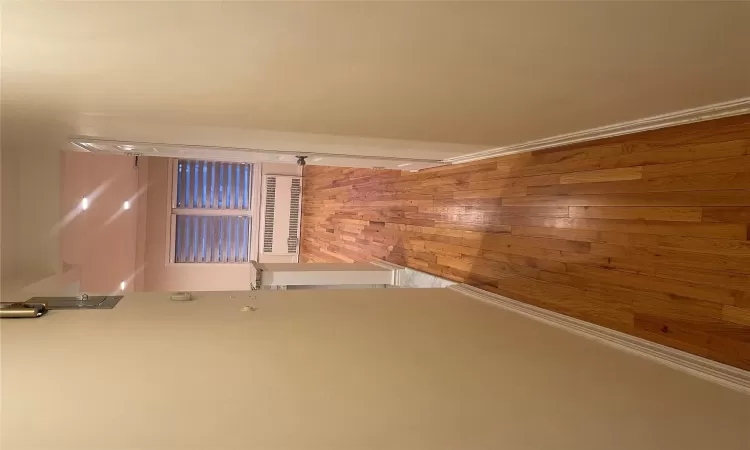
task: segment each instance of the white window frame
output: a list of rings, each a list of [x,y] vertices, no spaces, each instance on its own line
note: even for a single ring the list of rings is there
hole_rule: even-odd
[[[249,265],[258,260],[258,225],[260,224],[257,212],[260,207],[260,190],[259,181],[261,174],[261,164],[249,162],[244,164],[252,164],[252,176],[249,197],[251,201],[248,209],[238,209],[228,210],[224,209],[178,208],[176,195],[178,175],[178,158],[169,158],[168,183],[169,188],[167,198],[166,212],[167,216],[166,239],[169,244],[166,248],[166,265],[195,267],[200,266]],[[176,215],[211,216],[225,216],[234,212],[249,216],[248,255],[249,262],[179,263],[175,262],[176,240]],[[200,161],[226,162],[220,160],[202,159]]]

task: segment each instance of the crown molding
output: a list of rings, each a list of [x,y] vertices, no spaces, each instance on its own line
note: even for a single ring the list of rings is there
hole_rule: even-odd
[[[536,320],[597,341],[618,349],[646,358],[746,394],[750,394],[750,372],[633,336],[530,305],[490,292],[464,284],[458,284],[447,288],[491,305],[515,312]]]
[[[639,119],[546,138],[487,150],[451,158],[443,159],[444,163],[458,164],[488,159],[500,156],[514,154],[596,140],[674,126],[690,123],[710,120],[750,113],[750,97],[740,99]]]

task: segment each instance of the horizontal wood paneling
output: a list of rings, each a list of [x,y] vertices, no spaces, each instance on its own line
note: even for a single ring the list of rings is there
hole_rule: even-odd
[[[307,261],[360,261],[380,258],[489,290],[512,298],[750,370],[750,142],[750,115],[620,137],[558,149],[551,149],[411,173],[379,170],[309,167],[305,169],[302,257]]]
[[[613,169],[607,169],[579,172],[568,173],[560,176],[560,184],[593,183],[597,182],[620,181],[641,179],[643,176],[643,166],[630,167]]]
[[[635,194],[620,194],[586,195],[573,194],[556,196],[516,195],[502,198],[501,205],[552,206],[658,206],[664,207],[675,206],[750,206],[750,199],[745,190],[708,190],[706,191],[666,192]]]
[[[569,207],[569,217],[582,218],[615,219],[672,221],[685,222],[701,222],[702,216],[702,209],[698,207],[589,207]]]

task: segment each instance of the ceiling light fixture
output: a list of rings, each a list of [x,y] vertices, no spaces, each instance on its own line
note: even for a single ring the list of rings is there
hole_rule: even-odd
[[[86,210],[89,208],[89,201],[87,197],[84,197],[81,201],[81,209],[85,211]]]
[[[125,201],[123,204],[123,209],[125,210],[129,210],[131,206],[129,201]]]
[[[125,281],[122,281],[120,284],[120,290],[123,291],[125,290],[126,286],[127,285]]]

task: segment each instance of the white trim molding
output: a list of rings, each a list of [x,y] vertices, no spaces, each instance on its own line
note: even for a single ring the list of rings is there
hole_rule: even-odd
[[[521,314],[530,318],[559,328],[654,361],[746,394],[750,394],[750,372],[652,342],[633,336],[537,307],[465,284],[458,284],[448,288],[486,303]]]
[[[393,274],[393,287],[408,288],[442,288],[454,285],[456,282],[411,268],[402,266],[383,260],[375,260],[371,263],[380,267],[392,270]]]
[[[500,156],[521,153],[602,139],[680,125],[716,119],[750,113],[750,97],[740,99],[645,118],[559,135],[518,144],[514,144],[460,156],[444,159],[444,163],[458,164],[488,159]]]
[[[401,286],[404,270],[405,272],[405,267],[380,259],[378,259],[371,262],[373,264],[380,267],[392,270],[393,274],[392,286]]]

